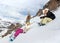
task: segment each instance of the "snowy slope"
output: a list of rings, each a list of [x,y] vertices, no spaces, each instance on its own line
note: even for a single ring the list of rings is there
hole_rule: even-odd
[[[33,19],[33,23],[34,22],[32,25],[30,30],[25,34],[20,34],[13,42],[9,42],[9,36],[6,37],[2,39],[0,39],[0,42],[2,43],[6,42],[7,43],[60,43],[60,22],[59,17],[60,19],[60,13],[59,15],[60,11],[60,8],[58,8],[58,10],[54,12],[56,16],[56,19],[53,21],[44,26],[40,26],[42,27],[38,26],[37,22],[37,18],[39,21],[39,17],[38,19],[37,17]]]
[[[30,30],[25,34],[19,35],[15,41],[12,43],[16,43],[16,42],[20,43],[20,42],[23,43],[60,43],[60,26],[59,28],[60,24],[60,19],[59,21],[60,15],[59,16],[60,12],[60,8],[58,8],[58,10],[54,12],[56,16],[56,19],[50,23],[45,26],[41,26],[41,27],[37,25],[36,21],[32,26]],[[19,42],[18,41],[19,39]]]
[[[53,21],[44,26],[43,26],[40,27],[40,26],[38,26],[38,24],[36,23],[41,22],[39,21],[40,20],[39,17],[36,17],[32,19],[31,21],[33,23],[30,30],[26,34],[21,34],[12,42],[9,41],[9,37],[10,35],[7,36],[3,38],[0,38],[0,43],[60,43],[60,20],[59,19],[60,19],[60,8],[59,7],[57,11],[54,12],[52,12],[55,13],[56,16],[56,19]],[[2,18],[2,20],[0,21],[1,24],[0,24],[0,26],[9,26],[4,24],[4,23],[7,23],[5,21],[9,22],[9,21],[15,23],[15,22],[22,22],[23,23],[22,21],[24,21],[25,20],[25,16],[19,13],[18,11],[22,11],[23,12],[22,9],[25,9],[25,8],[30,8],[30,9],[33,9],[34,11],[37,11],[40,8],[40,5],[44,3],[45,4],[46,0],[44,0],[44,2],[41,2],[41,4],[40,3],[39,1],[42,1],[42,0],[39,0],[38,1],[37,0],[35,1],[35,0],[33,0],[31,1],[31,0],[25,0],[24,1],[22,0],[20,1],[20,0],[0,0],[0,18]],[[2,33],[5,33],[7,31],[7,29],[5,30]],[[16,19],[19,19],[20,20],[21,19],[21,21],[18,21]],[[5,17],[7,17],[6,19]],[[2,21],[4,21],[3,23]],[[34,9],[37,9],[37,10]],[[2,28],[5,29],[5,28]],[[26,5],[26,4],[28,4]],[[35,12],[35,13],[37,13]],[[47,2],[48,2],[48,1]],[[25,2],[25,3],[24,3]],[[37,2],[37,3],[36,2]],[[29,4],[28,3],[29,3]],[[35,3],[36,3],[36,4]],[[7,6],[6,6],[7,5]],[[32,10],[31,11],[32,11]],[[24,17],[24,18],[23,18]]]

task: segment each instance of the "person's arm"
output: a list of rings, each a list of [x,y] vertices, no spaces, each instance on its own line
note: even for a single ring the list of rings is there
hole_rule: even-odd
[[[43,16],[41,17],[39,18],[41,19],[46,17],[48,16]]]

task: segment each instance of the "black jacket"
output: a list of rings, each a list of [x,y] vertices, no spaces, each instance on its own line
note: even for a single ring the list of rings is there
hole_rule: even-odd
[[[54,14],[51,12],[49,10],[46,16],[39,17],[42,18],[43,18],[47,17],[52,19],[53,20],[56,18]]]

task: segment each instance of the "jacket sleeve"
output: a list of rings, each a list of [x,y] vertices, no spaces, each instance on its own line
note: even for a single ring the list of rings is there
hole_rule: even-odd
[[[41,19],[46,17],[47,16],[43,16],[41,17],[39,18]]]

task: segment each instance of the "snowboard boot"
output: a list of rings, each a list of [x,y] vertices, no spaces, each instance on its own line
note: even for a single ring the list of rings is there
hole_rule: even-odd
[[[46,24],[39,23],[38,22],[39,26],[44,26]]]
[[[10,37],[10,41],[14,41],[15,39],[15,37]]]
[[[10,41],[13,41],[13,39],[10,39]]]

